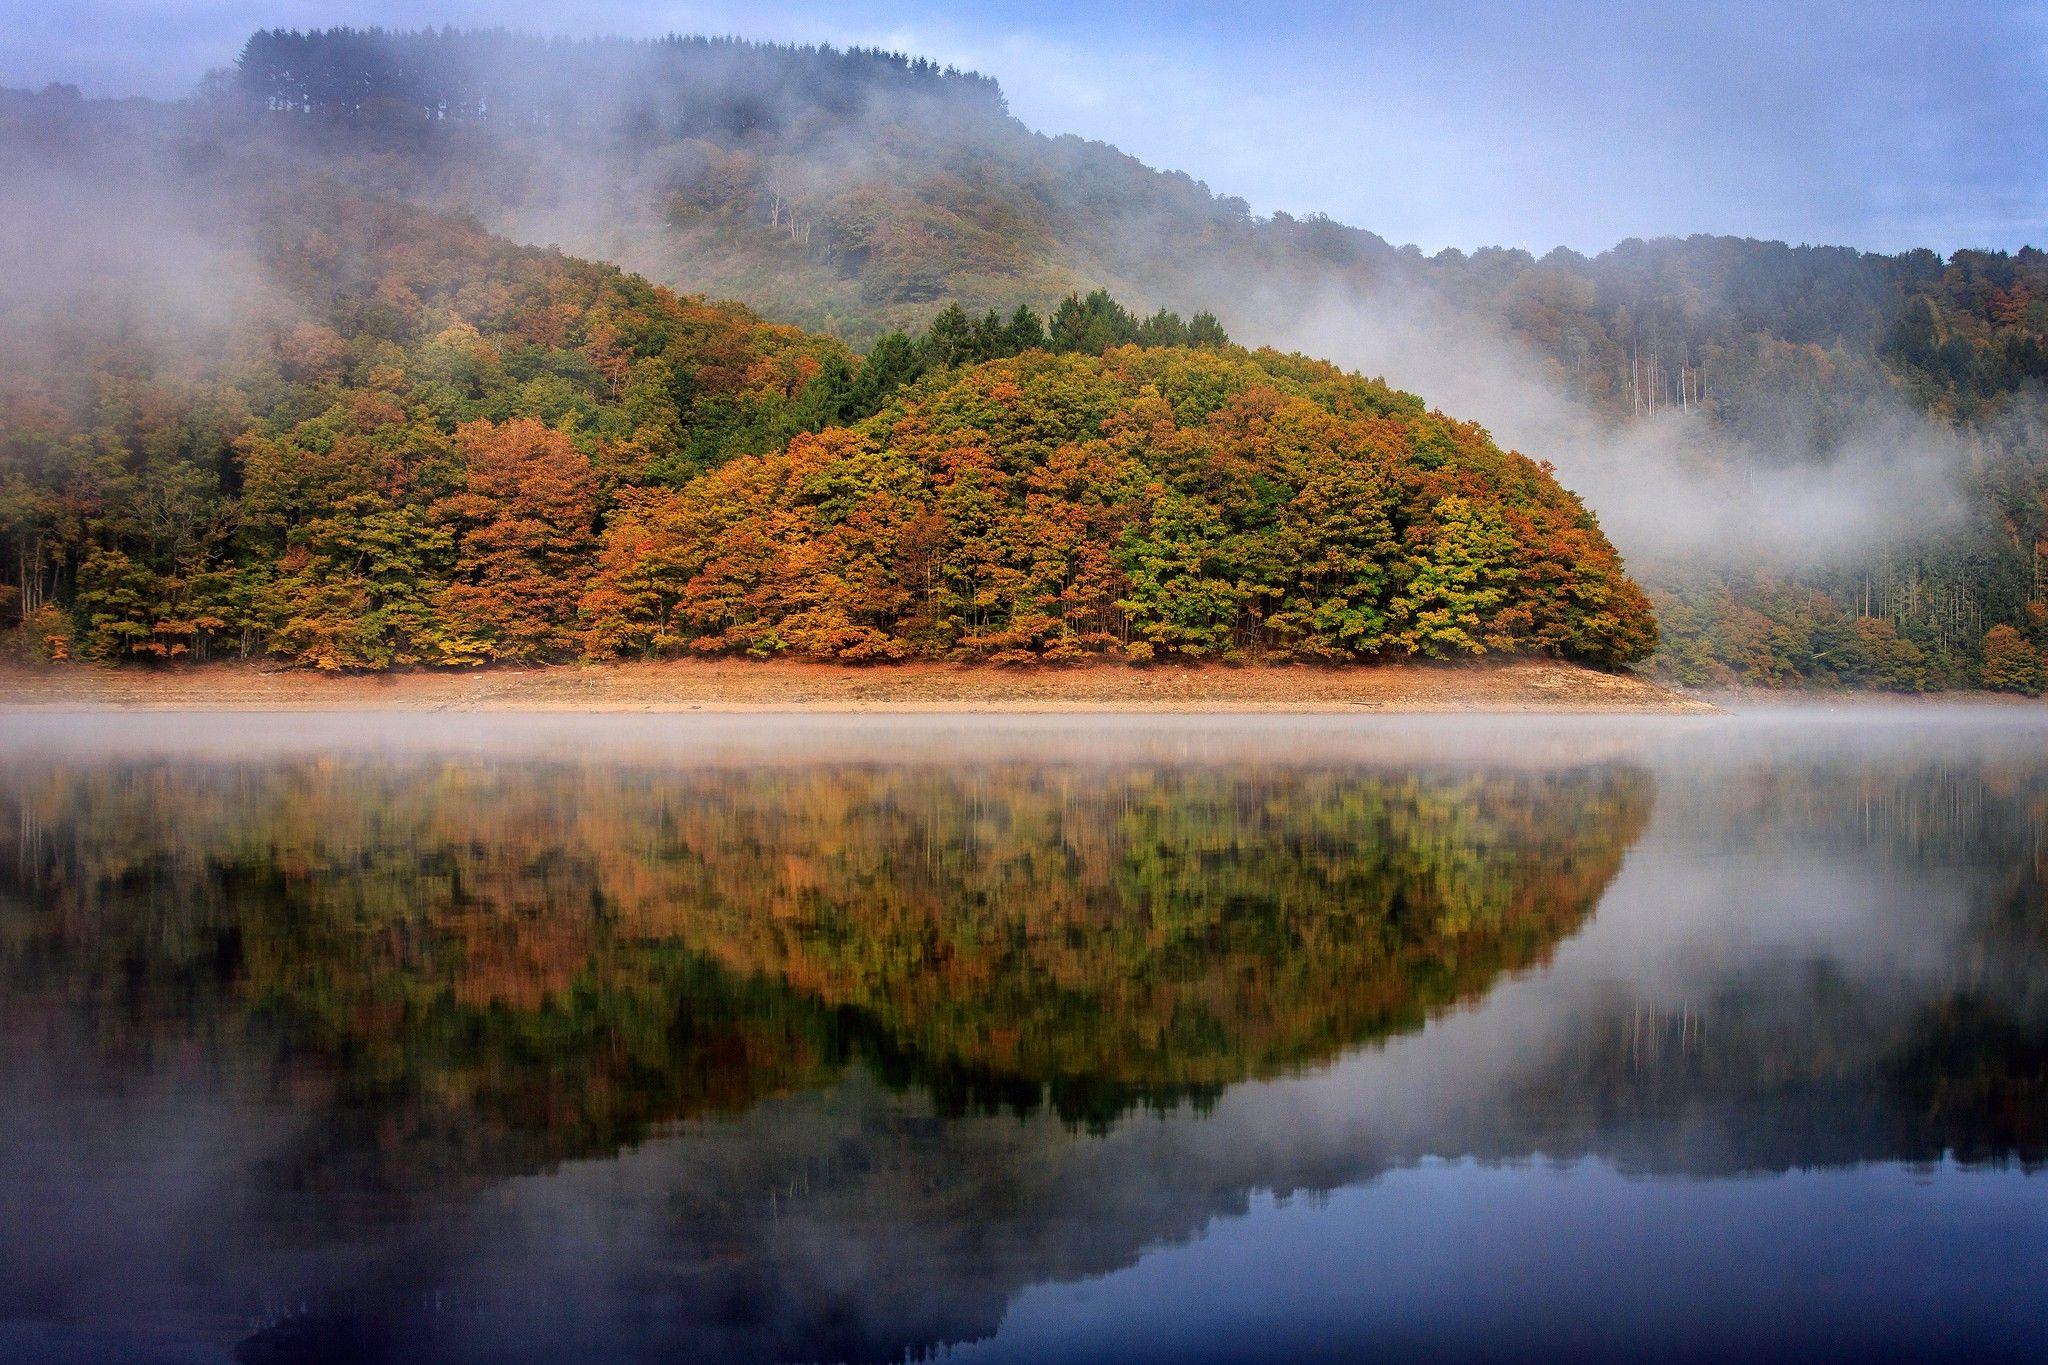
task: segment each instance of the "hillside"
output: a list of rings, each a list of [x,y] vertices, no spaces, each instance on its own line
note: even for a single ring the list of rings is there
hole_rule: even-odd
[[[860,362],[837,341],[766,323],[741,307],[675,295],[618,269],[503,241],[463,217],[307,188],[213,215],[158,185],[146,236],[173,235],[178,283],[148,259],[123,266],[105,241],[75,278],[18,291],[0,312],[0,510],[25,650],[102,661],[268,657],[331,671],[719,652],[823,658],[1384,658],[1536,653],[1613,665],[1642,656],[1655,638],[1648,610],[1589,516],[1541,470],[1407,396],[1311,362],[1233,348],[1211,318],[1133,317],[1105,295],[978,321],[952,309],[915,343],[900,337]]]
[[[740,307],[678,297],[618,270],[495,239],[470,223],[391,203],[330,199],[262,210],[205,245],[242,290],[201,324],[134,279],[131,290],[14,301],[0,322],[8,368],[0,381],[0,516],[14,580],[6,589],[34,651],[105,660],[266,653],[329,667],[375,667],[459,656],[503,616],[503,603],[453,592],[453,584],[488,582],[513,541],[528,555],[578,557],[604,489],[624,481],[679,479],[741,451],[768,449],[808,422],[800,404],[811,379],[846,352],[835,342],[764,323]],[[566,515],[570,524],[536,525],[507,503],[516,493]],[[544,595],[520,603],[521,613],[574,609]]]
[[[183,107],[19,95],[6,108],[17,138],[47,157],[130,138],[230,186],[319,186],[471,214],[488,229],[623,264],[669,286],[739,299],[765,315],[896,353],[950,303],[1003,315],[1104,286],[1139,310],[1213,311],[1232,334],[1383,372],[1557,463],[1604,517],[1668,623],[1656,666],[1679,680],[1893,687],[2039,686],[2048,628],[2048,411],[2039,398],[2048,328],[2048,259],[2037,251],[1891,256],[1724,238],[1628,242],[1598,256],[1510,251],[1423,253],[1323,219],[1255,218],[1243,203],[1094,143],[1033,133],[1010,116],[993,81],[889,54],[692,39],[648,43],[337,31],[256,34],[231,72]],[[1543,405],[1564,405],[1570,421],[1523,419]]]
[[[255,34],[208,112],[243,138],[243,120],[390,189],[470,208],[519,237],[558,241],[684,287],[732,296],[863,343],[890,325],[921,325],[945,298],[975,309],[1026,302],[1041,307],[1091,287],[1186,312],[1217,305],[1218,285],[1251,270],[1256,289],[1230,289],[1225,321],[1248,331],[1281,323],[1285,297],[1339,285],[1427,288],[1453,304],[1497,317],[1576,387],[1617,415],[1710,402],[1734,426],[1776,420],[1768,409],[1809,387],[1821,356],[1858,372],[1829,377],[1803,417],[1824,426],[1873,381],[1900,380],[1921,400],[1968,415],[2048,371],[2048,259],[2041,251],[1878,254],[1713,236],[1625,242],[1590,259],[1568,250],[1422,253],[1322,218],[1253,217],[1243,202],[1094,142],[1035,134],[1009,115],[994,81],[890,54],[709,40],[549,40],[504,34],[334,32]]]
[[[1881,254],[1719,237],[1630,241],[1590,258],[1566,250],[1421,253],[1322,218],[1253,217],[1244,203],[1101,145],[1031,132],[1008,115],[991,81],[885,55],[723,43],[545,43],[506,35],[270,34],[253,38],[212,114],[346,175],[408,197],[469,207],[515,238],[563,242],[685,288],[710,290],[864,344],[890,327],[919,328],[949,299],[978,312],[1102,286],[1144,308],[1213,309],[1234,333],[1385,372],[1555,458],[1607,514],[1673,622],[1659,667],[1686,681],[1882,686],[2037,685],[2048,622],[2048,477],[2040,386],[2048,370],[2048,258],[2038,251]],[[1711,536],[1669,535],[1681,499],[1730,505]],[[1562,399],[1569,421],[1528,417],[1528,409]],[[1834,533],[1808,537],[1810,519],[1835,521]]]
[[[687,38],[652,41],[543,39],[492,31],[256,33],[234,66],[185,107],[80,99],[62,89],[9,95],[9,113],[47,143],[94,141],[112,128],[175,137],[190,156],[237,159],[273,178],[314,166],[359,188],[474,213],[491,228],[624,264],[673,287],[730,297],[863,346],[889,327],[921,328],[949,298],[971,309],[1049,306],[1098,285],[1147,308],[1218,309],[1248,335],[1286,323],[1287,303],[1337,287],[1417,289],[1500,322],[1578,389],[1617,415],[1704,403],[1737,428],[1773,423],[1772,402],[1808,400],[1802,417],[1825,428],[1877,383],[1902,382],[1919,401],[1970,416],[2048,370],[2048,256],[2040,251],[1881,254],[1714,236],[1626,242],[1590,258],[1565,249],[1424,253],[1323,218],[1255,217],[1242,201],[1094,142],[1032,132],[1011,116],[994,81],[892,54]],[[1823,359],[1854,372],[1815,378]]]

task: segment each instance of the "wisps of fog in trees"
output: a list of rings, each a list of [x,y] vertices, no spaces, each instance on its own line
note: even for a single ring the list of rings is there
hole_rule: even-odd
[[[1648,562],[1808,566],[1850,562],[1956,523],[1966,512],[1957,479],[1968,453],[1952,429],[1884,393],[1860,394],[1855,412],[1822,433],[1791,403],[1752,402],[1739,423],[1706,416],[1697,392],[1716,377],[1683,376],[1675,400],[1624,421],[1595,407],[1495,318],[1443,293],[1402,253],[1369,234],[1311,221],[1274,235],[1196,182],[1146,171],[1108,148],[1031,134],[1009,119],[993,81],[883,54],[677,39],[654,43],[541,39],[509,34],[272,34],[252,38],[237,76],[241,93],[312,124],[364,120],[424,138],[431,129],[491,129],[497,146],[516,141],[519,154],[475,165],[451,155],[415,165],[409,190],[478,210],[508,235],[616,260],[687,288],[728,288],[733,269],[720,258],[734,213],[783,238],[789,255],[860,275],[867,305],[915,304],[972,289],[978,273],[1012,279],[1019,296],[1107,282],[1147,304],[1216,311],[1246,336],[1378,374],[1558,469],[1630,556]],[[1109,225],[1094,241],[1029,242],[1029,224],[999,243],[957,212],[998,174],[979,162],[990,150],[1059,216]],[[1229,245],[1180,256],[1162,253],[1193,214]],[[1022,261],[1029,248],[1062,261],[1065,278]],[[859,334],[830,303],[809,320]],[[884,228],[923,207],[933,212],[898,238]],[[908,198],[865,214],[861,200],[888,192]],[[1119,193],[1091,203],[1088,190],[1114,175]],[[773,308],[775,286],[762,281],[756,303]]]
[[[1501,443],[1553,464],[1564,482],[1585,499],[1622,551],[1642,563],[1745,563],[1763,559],[1789,567],[1858,560],[1884,547],[1952,526],[1966,513],[1958,481],[1968,450],[1955,431],[1891,398],[1868,403],[1847,431],[1819,439],[1790,412],[1780,415],[1779,436],[1766,444],[1729,431],[1699,405],[1666,407],[1625,422],[1597,411],[1547,373],[1541,359],[1492,319],[1474,315],[1413,280],[1358,286],[1335,277],[1300,305],[1257,292],[1243,308],[1270,320],[1276,344],[1328,358],[1424,396],[1435,407],[1485,426]]]
[[[17,370],[62,367],[77,362],[75,348],[114,345],[140,349],[177,369],[219,353],[256,307],[281,307],[226,214],[187,187],[120,158],[95,158],[84,162],[10,166],[0,181],[0,355]]]
[[[792,256],[879,267],[887,294],[923,304],[949,293],[940,257],[957,247],[963,223],[942,213],[927,234],[899,243],[876,231],[881,198],[932,198],[926,179],[945,182],[939,198],[975,181],[978,148],[1024,135],[992,79],[897,53],[677,36],[655,41],[547,38],[510,32],[341,30],[310,34],[274,31],[254,35],[232,72],[222,72],[210,95],[225,108],[251,103],[275,116],[264,131],[285,140],[271,155],[355,158],[343,172],[353,183],[480,214],[488,226],[516,239],[614,262],[691,292],[733,293],[723,262],[736,219]],[[815,298],[757,296],[750,303],[781,302],[785,320],[871,337]],[[850,195],[828,223],[812,205]],[[1067,283],[1079,290],[1102,281],[1077,274]],[[936,142],[945,164],[929,165]],[[880,187],[875,204],[858,201]]]

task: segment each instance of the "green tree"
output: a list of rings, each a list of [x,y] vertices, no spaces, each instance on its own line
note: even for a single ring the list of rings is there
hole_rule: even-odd
[[[1506,596],[1516,547],[1497,513],[1457,494],[1438,501],[1434,511],[1435,525],[1407,566],[1407,580],[1391,606],[1402,645],[1413,653],[1441,658],[1486,652],[1487,620]]]
[[[928,367],[945,367],[968,362],[977,358],[974,326],[957,302],[949,305],[934,320],[924,340],[922,349]]]
[[[1211,348],[1221,348],[1230,344],[1228,335],[1214,314],[1206,310],[1195,314],[1188,326],[1188,344],[1196,347]]]
[[[918,347],[903,331],[892,331],[878,339],[862,363],[854,387],[853,412],[860,415],[869,415],[879,410],[898,389],[916,379],[923,369]]]
[[[1005,354],[1016,355],[1028,350],[1046,348],[1047,342],[1045,327],[1038,314],[1026,305],[1020,305],[1011,316],[1006,328]]]

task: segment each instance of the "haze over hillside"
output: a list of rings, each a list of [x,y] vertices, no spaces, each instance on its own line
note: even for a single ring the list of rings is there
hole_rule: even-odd
[[[257,34],[235,72],[184,109],[68,101],[59,92],[15,100],[15,116],[44,150],[95,143],[120,124],[247,182],[278,188],[308,177],[467,212],[516,239],[555,243],[866,345],[891,326],[921,327],[947,302],[1005,310],[1103,286],[1146,309],[1213,310],[1238,337],[1296,348],[1385,376],[1556,465],[1664,594],[1668,667],[1694,680],[1811,678],[1909,687],[1977,679],[1990,627],[2011,626],[2032,650],[2042,644],[2042,540],[2048,539],[2037,389],[2047,370],[2048,264],[2039,252],[1880,255],[1723,238],[1629,242],[1595,257],[1503,251],[1426,256],[1322,218],[1254,217],[1244,203],[1098,144],[1034,133],[1010,116],[993,82],[901,57],[687,39],[653,44],[475,35]]]
[[[738,305],[678,297],[620,269],[494,238],[463,216],[200,164],[161,169],[148,156],[39,188],[69,206],[95,206],[39,249],[44,269],[11,291],[0,325],[0,516],[23,650],[105,663],[262,656],[331,671],[728,654],[843,660],[1361,660],[1539,654],[1616,667],[1645,657],[1656,641],[1650,608],[1581,504],[1543,469],[1404,395],[1323,364],[1234,348],[1211,316],[1131,315],[1103,293],[1000,319],[947,310],[918,342],[888,337],[858,364],[839,341],[764,322]]]
[[[183,98],[265,24],[498,27],[647,40],[675,30],[898,51],[998,77],[1014,110],[1028,127],[1096,139],[1247,198],[1257,212],[1326,213],[1428,251],[1500,245],[1599,252],[1621,239],[1702,232],[1894,251],[2018,246],[2043,239],[2048,193],[2034,169],[2048,160],[2048,12],[2035,0],[1953,0],[1875,8],[1842,0],[1687,7],[1600,0],[1534,7],[1511,0],[1373,4],[1139,0],[1107,7],[931,0],[869,0],[826,6],[807,0],[696,0],[684,10],[626,0],[591,0],[569,12],[527,0],[347,0],[291,11],[175,0],[128,0],[114,26],[89,6],[12,6],[0,86],[72,82],[92,96]]]

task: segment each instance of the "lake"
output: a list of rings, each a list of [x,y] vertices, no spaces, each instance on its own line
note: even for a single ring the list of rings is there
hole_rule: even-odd
[[[10,1360],[631,1360],[2048,1359],[2048,709],[1852,706],[1713,717],[918,717],[20,714],[0,720],[0,1356]]]

